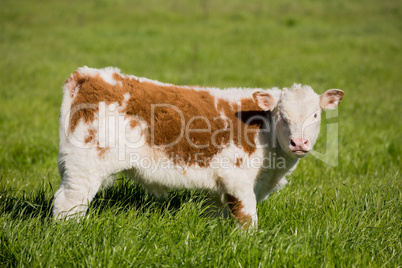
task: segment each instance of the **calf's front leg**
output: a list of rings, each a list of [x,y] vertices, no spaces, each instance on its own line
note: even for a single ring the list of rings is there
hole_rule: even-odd
[[[233,194],[226,194],[227,203],[231,214],[233,218],[237,220],[238,225],[243,229],[250,227],[257,227],[257,218],[256,203],[256,199],[254,193],[250,193],[245,195]]]

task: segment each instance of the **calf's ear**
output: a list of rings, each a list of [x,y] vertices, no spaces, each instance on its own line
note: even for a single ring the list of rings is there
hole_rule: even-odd
[[[275,107],[277,103],[277,102],[273,96],[270,93],[262,91],[257,91],[252,94],[253,99],[263,111],[273,110]]]
[[[336,89],[329,89],[321,95],[320,96],[320,107],[323,109],[327,109],[331,110],[336,108],[337,106],[341,101],[343,99],[344,93],[342,90]]]

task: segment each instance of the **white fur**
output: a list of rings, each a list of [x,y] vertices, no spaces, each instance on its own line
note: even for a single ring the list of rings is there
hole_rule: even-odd
[[[231,143],[212,159],[208,167],[203,167],[181,163],[175,164],[162,150],[148,146],[142,131],[147,128],[147,123],[139,118],[135,118],[139,124],[134,128],[127,127],[132,117],[128,118],[121,112],[130,96],[126,94],[122,106],[117,103],[107,106],[100,102],[100,112],[89,126],[81,121],[72,133],[68,133],[70,107],[76,94],[70,95],[70,90],[77,92],[80,88],[71,80],[64,88],[64,94],[60,118],[60,140],[58,165],[62,180],[60,188],[55,195],[53,215],[58,218],[66,218],[76,215],[81,215],[85,213],[91,201],[101,185],[112,178],[114,174],[122,171],[136,178],[151,192],[159,196],[165,195],[169,189],[187,188],[208,189],[219,194],[229,194],[241,201],[244,207],[243,212],[251,216],[253,226],[257,223],[256,203],[267,198],[272,192],[281,188],[287,183],[285,177],[296,167],[298,159],[289,153],[276,144],[275,132],[268,135],[261,132],[256,137],[255,143],[260,144],[269,143],[268,147],[259,146],[253,154],[249,155],[242,149]],[[213,96],[234,102],[246,97],[251,97],[252,93],[262,89],[241,89],[233,88],[222,90],[215,88],[195,88],[199,90],[208,90]],[[92,76],[99,76],[107,82],[114,85],[118,82],[113,79],[114,72],[120,74],[120,70],[116,68],[94,69],[86,67],[77,69],[80,73]],[[106,152],[100,157],[97,142],[87,144],[83,143],[89,127],[99,130],[96,136],[96,140],[102,148],[107,147]],[[267,163],[272,155],[277,158],[283,158],[285,162],[284,166],[280,168],[273,166],[267,168]],[[309,102],[314,102],[307,112],[313,111],[318,104],[318,96],[310,89],[305,90],[311,95]],[[280,100],[282,95],[288,96],[283,91],[274,88],[263,92],[269,92],[276,100]],[[273,113],[269,128],[274,130],[281,105],[281,102]],[[128,75],[129,78],[164,86],[171,85],[147,79]],[[243,159],[243,164],[239,167],[235,165],[237,158]],[[282,111],[295,118],[295,111]],[[291,90],[302,87],[296,83]],[[257,160],[261,162],[254,165],[250,163]],[[183,85],[183,89],[190,88]]]

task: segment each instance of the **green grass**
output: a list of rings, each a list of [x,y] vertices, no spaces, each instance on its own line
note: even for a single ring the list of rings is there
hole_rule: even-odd
[[[282,1],[207,1],[127,1],[42,1],[2,0],[0,12],[0,266],[59,267],[175,266],[254,267],[402,267],[402,184],[400,169],[402,165],[401,125],[402,83],[402,6],[398,0]],[[291,183],[267,201],[258,205],[259,229],[249,234],[238,230],[233,220],[208,217],[204,211],[208,194],[198,191],[173,191],[167,200],[160,200],[146,194],[142,188],[123,178],[119,179],[113,187],[99,192],[86,218],[80,221],[54,222],[50,216],[52,197],[61,181],[57,171],[58,117],[62,96],[61,85],[71,72],[83,65],[94,67],[118,66],[125,73],[177,84],[226,87],[288,87],[294,82],[310,84],[318,93],[333,87],[345,90],[345,98],[340,105],[338,118],[330,119],[339,124],[339,166],[332,167],[311,156],[303,160],[289,178]],[[324,130],[316,147],[321,151],[326,143]]]

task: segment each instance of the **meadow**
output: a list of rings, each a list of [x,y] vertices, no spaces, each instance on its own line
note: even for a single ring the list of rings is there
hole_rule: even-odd
[[[399,0],[347,0],[331,1],[317,0],[187,1],[183,0],[99,1],[2,0],[0,7],[0,266],[9,267],[328,267],[402,267],[402,181],[400,171],[402,164],[402,108],[402,6]],[[298,167],[288,178],[291,183],[258,206],[259,229],[248,233],[239,230],[232,219],[212,218],[205,214],[206,191],[173,190],[167,200],[158,199],[146,193],[142,187],[123,177],[119,178],[113,186],[99,192],[89,210],[88,217],[79,221],[54,221],[51,216],[53,194],[59,188],[60,178],[57,168],[58,142],[58,119],[62,96],[61,85],[76,68],[85,65],[98,68],[117,66],[125,73],[175,84],[226,87],[288,87],[295,82],[311,85],[319,94],[332,87],[345,90],[345,97],[336,112],[337,116],[322,122],[322,129],[316,149],[326,151],[326,124],[336,124],[338,128],[337,164],[330,165],[312,156],[302,159]]]

